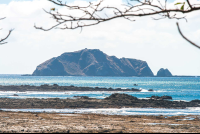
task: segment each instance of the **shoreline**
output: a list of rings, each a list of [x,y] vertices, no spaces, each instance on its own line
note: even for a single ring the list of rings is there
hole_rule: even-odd
[[[0,85],[0,91],[17,91],[21,92],[30,91],[51,91],[49,92],[54,91],[126,91],[137,92],[141,92],[141,90],[139,89],[133,88],[129,89],[125,89],[119,88],[114,89],[110,87],[110,88],[92,87],[79,87],[71,85],[72,86],[60,86],[56,84],[51,85],[45,84],[40,86],[23,85],[12,85],[4,86]]]
[[[39,133],[43,132],[48,133],[57,132],[62,133],[60,132],[71,133],[180,133],[187,132],[187,133],[191,132],[200,133],[200,126],[199,122],[200,120],[200,116],[191,115],[187,116],[174,116],[170,117],[162,116],[155,116],[135,115],[131,116],[113,115],[91,114],[69,114],[47,113],[21,112],[10,112],[0,111],[0,133],[8,132],[13,133]]]
[[[0,128],[0,133],[43,133],[57,133],[55,132],[64,133],[62,132],[69,133],[181,133],[185,132],[189,133],[192,132],[196,133],[200,133],[200,115],[173,115],[175,116],[159,115],[111,115],[96,113],[59,113],[51,112],[53,113],[45,112],[27,112],[5,111],[1,110],[3,108],[11,110],[24,108],[35,109],[42,109],[49,108],[62,109],[69,108],[75,110],[82,108],[94,109],[101,108],[149,108],[147,107],[177,109],[185,109],[188,107],[200,107],[200,100],[194,100],[189,102],[179,101],[171,101],[163,99],[159,99],[162,97],[152,97],[148,99],[139,99],[131,95],[115,93],[104,99],[90,98],[86,96],[76,96],[75,99],[66,99],[52,98],[42,99],[32,98],[20,99],[0,98]],[[114,89],[100,88],[81,87],[69,86],[59,86],[55,84],[53,85],[31,86],[30,85],[12,86],[0,86],[0,91],[17,91],[21,92],[28,91],[34,91],[38,92],[41,91],[45,92],[46,91],[50,92],[57,91],[107,91],[109,90],[114,91],[118,91]],[[117,89],[124,92],[128,90],[126,89]],[[129,88],[128,91],[135,92],[139,89],[132,91]]]
[[[44,108],[40,109],[36,108],[22,109],[0,109],[0,111],[9,112],[21,112],[28,113],[26,112],[33,113],[47,113],[52,114],[50,113],[63,114],[93,114],[110,115],[129,116],[157,116],[155,117],[161,116],[165,116],[165,118],[171,117],[174,116],[199,116],[200,119],[200,107],[196,108],[197,107],[190,107],[185,109],[180,109],[154,108],[95,108],[97,109],[88,108],[70,109],[71,108],[61,109]]]
[[[24,99],[20,98],[21,99],[13,98],[0,98],[0,108],[12,108],[16,109],[27,108],[57,108],[55,109],[71,108],[75,109],[82,108],[124,108],[122,107],[131,108],[146,108],[150,107],[155,108],[167,108],[184,109],[187,107],[200,107],[200,100],[192,100],[188,102],[186,101],[168,101],[173,99],[172,98],[171,96],[152,96],[144,99],[140,99],[131,95],[119,93],[114,93],[110,95],[110,96],[103,99],[90,98],[87,96],[75,96],[72,98],[63,99],[55,98],[45,98],[47,99],[41,98],[42,99],[36,98],[28,98]],[[123,89],[119,88],[113,89],[114,88],[86,87],[77,87],[72,85],[70,86],[60,86],[56,84],[51,85],[45,84],[44,85],[38,86],[23,85],[17,86],[16,85],[4,86],[0,85],[0,91],[11,91],[24,92],[28,91],[45,92],[50,92],[77,91],[105,91],[136,92],[141,92],[141,90],[139,89],[134,88],[130,89]],[[148,92],[154,92],[154,90],[149,88]],[[17,97],[18,95],[14,93],[13,96]]]
[[[53,76],[52,74],[52,77],[57,77],[55,76],[62,77],[74,77],[72,76],[78,77],[76,76],[81,77],[160,77],[155,75],[156,76],[88,76],[74,75],[62,75],[58,76],[60,75]],[[200,77],[200,76],[190,75],[174,75],[172,76],[169,77]],[[24,76],[34,76],[35,77],[36,76],[37,78],[37,75],[27,74],[18,74],[16,75]],[[43,76],[41,77],[48,77],[50,77],[45,75]],[[16,74],[6,74],[9,75],[14,75]],[[38,77],[40,77],[42,76],[38,75]],[[169,76],[164,76],[167,77]]]
[[[40,99],[36,98],[16,99],[4,98],[0,98],[0,108],[10,109],[14,109],[35,108],[52,108],[59,109],[70,108],[74,109],[83,108],[135,108],[146,108],[150,107],[155,108],[169,108],[180,109],[184,109],[187,107],[200,107],[200,100],[193,100],[189,102],[179,101],[171,101],[160,98],[165,98],[168,96],[163,96],[161,97],[155,96],[148,99],[139,99],[136,97],[127,94],[123,94],[115,93],[111,95],[110,96],[103,99],[90,98],[86,96],[76,96],[76,99],[68,99],[70,98],[64,99],[54,98]]]

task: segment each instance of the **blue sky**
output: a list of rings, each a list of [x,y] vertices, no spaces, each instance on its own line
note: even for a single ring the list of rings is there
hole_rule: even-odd
[[[178,21],[184,35],[196,43],[200,45],[200,10],[187,15],[188,23],[184,20],[173,20],[165,19],[157,21],[154,20],[150,17],[145,17],[137,18],[135,22],[131,22],[123,19],[118,19],[106,22],[95,26],[84,28],[80,34],[80,29],[72,30],[60,30],[56,29],[46,32],[39,30],[37,30],[33,27],[35,23],[37,26],[50,27],[54,22],[48,15],[44,13],[43,8],[48,10],[54,6],[56,6],[46,0],[13,0],[16,2],[9,2],[12,0],[0,0],[0,17],[6,17],[6,19],[0,21],[0,28],[3,28],[0,32],[0,38],[4,37],[11,28],[15,29],[7,41],[8,43],[0,46],[0,74],[31,74],[39,64],[53,57],[56,57],[65,52],[72,52],[86,48],[91,49],[99,49],[110,56],[114,55],[119,58],[123,57],[143,60],[147,62],[155,75],[160,68],[167,68],[171,71],[173,75],[200,75],[200,50],[194,47],[181,37],[177,30],[176,23]],[[116,3],[121,4],[122,0],[104,0],[113,4],[113,1]],[[60,8],[59,11],[65,11],[65,8]],[[76,1],[80,4],[80,0]]]

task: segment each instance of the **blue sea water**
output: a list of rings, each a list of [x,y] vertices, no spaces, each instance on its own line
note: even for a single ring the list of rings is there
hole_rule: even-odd
[[[141,92],[117,92],[120,93],[125,93],[139,98],[143,98],[150,97],[153,95],[160,96],[167,95],[172,96],[173,100],[191,101],[195,99],[200,99],[200,77],[81,77],[75,76],[71,77],[51,76],[32,76],[10,75],[0,75],[0,85],[30,85],[39,86],[45,84],[54,85],[52,84],[57,84],[60,86],[68,86],[72,85],[82,87],[93,87],[120,88],[126,89],[127,88],[134,88],[141,89]],[[195,108],[177,109],[144,108],[138,108],[104,109],[0,109],[6,111],[41,112],[45,111],[46,112],[69,113],[95,113],[100,114],[123,115],[163,115],[167,116],[184,115],[200,115],[200,107]],[[5,91],[0,91],[0,97],[5,98],[14,98],[18,99],[31,98],[62,98],[60,99],[69,98],[75,98],[72,96],[87,96],[102,99],[111,95],[114,91],[110,92],[90,91],[86,91],[82,92],[78,91],[54,92],[41,92],[29,91],[25,92]],[[148,89],[153,89],[155,92],[149,92]],[[135,83],[139,86],[134,86]],[[16,94],[19,96],[12,96]]]
[[[142,92],[118,92],[121,93],[126,93],[136,97],[141,98],[151,97],[152,95],[161,96],[165,95],[172,96],[173,100],[177,100],[190,101],[196,99],[200,99],[200,77],[94,77],[72,76],[32,76],[10,75],[0,75],[0,85],[32,85],[39,86],[45,84],[54,85],[52,84],[57,84],[60,86],[68,86],[72,85],[82,87],[82,86],[87,87],[103,87],[110,88],[108,87],[115,88],[122,88],[124,89],[129,88],[133,88],[142,89]],[[0,92],[0,97],[17,98],[21,99],[24,98],[56,98],[54,97],[61,98],[71,98],[78,95],[83,96],[81,95],[102,99],[108,96],[115,92],[91,92],[69,91],[67,92]],[[149,92],[148,89],[153,89],[155,92]],[[17,94],[20,96],[13,96],[13,94]],[[135,83],[139,86],[134,86]]]

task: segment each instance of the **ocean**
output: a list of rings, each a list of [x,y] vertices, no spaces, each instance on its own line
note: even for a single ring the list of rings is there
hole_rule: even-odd
[[[136,97],[141,98],[151,97],[152,95],[161,96],[165,95],[172,96],[173,100],[190,101],[196,99],[200,99],[200,77],[93,77],[71,76],[32,76],[10,75],[0,75],[0,85],[30,85],[39,86],[45,84],[54,85],[52,84],[57,84],[60,86],[68,86],[72,85],[80,87],[84,86],[85,87],[94,87],[119,88],[125,89],[128,88],[134,88],[141,89],[141,92],[120,92],[125,93]],[[17,92],[0,92],[0,97],[16,98],[30,98],[34,97],[39,98],[71,98],[78,95],[85,96],[102,99],[108,96],[115,92],[90,92],[70,91],[66,92],[19,92],[17,97],[12,94]],[[155,92],[149,92],[148,89],[153,89]],[[139,86],[134,86],[135,83]]]
[[[125,89],[128,88],[134,88],[141,89],[141,92],[122,92],[117,91],[117,93],[125,93],[137,97],[141,99],[145,99],[153,95],[160,96],[166,95],[171,97],[172,95],[173,101],[189,101],[197,99],[200,99],[200,77],[96,77],[74,76],[32,76],[10,75],[0,75],[0,85],[30,85],[39,86],[45,84],[54,85],[52,84],[57,84],[60,86],[68,86],[72,85],[80,87],[84,86],[85,87],[94,87],[119,88]],[[73,98],[73,96],[86,96],[94,98],[103,99],[107,97],[116,92],[112,91],[113,92],[103,91],[87,91],[83,92],[79,91],[54,92],[40,92],[30,91],[24,92],[4,91],[0,91],[0,98],[15,98],[19,99],[32,98],[58,98],[62,99],[69,98]],[[158,114],[155,109],[150,109],[143,113],[150,113],[154,111],[153,113]],[[138,111],[136,110],[132,110],[130,109],[128,114],[132,113],[136,113],[132,111]],[[189,111],[182,112],[181,114],[188,113],[192,109],[188,109]],[[172,115],[178,114],[175,109]],[[148,89],[153,89],[153,92],[149,92]],[[193,113],[199,113],[200,111],[198,108],[198,111]],[[19,96],[13,96],[13,94],[17,94]],[[134,86],[135,83],[138,86]],[[168,111],[163,113],[167,113],[170,111]],[[158,111],[163,111],[162,109]],[[123,113],[125,112],[120,112]]]

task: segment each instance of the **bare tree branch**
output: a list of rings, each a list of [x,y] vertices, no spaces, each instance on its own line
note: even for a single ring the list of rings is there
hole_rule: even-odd
[[[192,5],[191,5],[189,0],[186,0],[190,8],[193,9]]]
[[[94,2],[89,2],[87,6],[72,6],[62,2],[61,0],[48,0],[58,6],[65,7],[70,11],[65,13],[69,13],[71,11],[77,11],[81,13],[80,17],[76,17],[75,15],[71,14],[65,14],[58,12],[60,11],[50,10],[51,11],[44,10],[45,12],[51,16],[55,21],[56,19],[56,24],[48,28],[39,27],[35,25],[33,26],[37,29],[48,31],[54,29],[54,28],[59,29],[75,29],[80,28],[82,29],[84,27],[96,25],[100,23],[104,22],[118,18],[123,18],[131,21],[135,21],[134,17],[152,16],[156,15],[160,15],[162,17],[158,18],[151,17],[156,20],[167,18],[172,19],[186,19],[184,14],[185,14],[198,10],[200,10],[200,5],[196,4],[191,4],[189,0],[186,0],[189,6],[188,8],[184,9],[178,9],[175,5],[173,9],[167,8],[167,0],[163,1],[163,3],[159,0],[127,0],[127,4],[124,4],[120,6],[122,7],[103,6],[103,4],[104,0],[102,0],[95,4]],[[109,12],[107,11],[114,13],[109,15],[104,12]],[[182,14],[182,16],[177,16],[177,12]],[[137,3],[132,3],[135,2]]]
[[[0,45],[2,45],[8,43],[4,41],[10,36],[10,35],[13,30],[12,28],[10,31],[9,29],[9,32],[6,37],[5,37],[1,39],[0,40]],[[5,18],[0,18],[0,20],[2,20],[6,18],[4,17]]]
[[[0,18],[0,20],[2,20],[6,18],[5,16],[4,18]]]
[[[104,6],[101,4],[105,1],[104,0],[100,0],[99,2],[95,4],[96,3],[89,2],[87,6],[72,6],[62,2],[61,0],[48,0],[58,6],[65,7],[70,11],[78,11],[81,13],[80,17],[76,17],[75,15],[71,14],[64,14],[57,11],[56,12],[54,7],[53,9],[49,11],[45,10],[44,11],[51,16],[55,21],[56,19],[56,24],[48,28],[39,27],[35,25],[33,26],[37,29],[44,30],[42,31],[47,31],[51,30],[55,28],[64,30],[65,29],[74,29],[81,28],[81,32],[83,27],[91,26],[111,20],[118,18],[123,18],[131,21],[135,21],[135,17],[140,17],[149,16],[160,15],[160,17],[159,18],[151,17],[155,20],[166,19],[164,18],[173,19],[185,19],[187,23],[187,20],[185,14],[191,13],[191,12],[195,11],[200,10],[200,4],[194,3],[196,4],[192,4],[191,5],[190,0],[185,0],[188,5],[184,10],[185,2],[181,3],[176,3],[173,8],[168,8],[167,4],[167,0],[163,0],[163,4],[160,0],[127,0],[127,4],[124,4],[120,7]],[[192,42],[183,35],[179,27],[178,22],[177,24],[178,30],[182,37],[196,47],[200,49],[200,46],[199,46]],[[181,16],[177,16],[177,13],[182,14]],[[181,5],[181,8],[176,6],[175,5]],[[108,16],[107,12],[111,13],[114,13],[109,15]]]
[[[183,35],[180,29],[178,22],[177,23],[176,22],[177,26],[179,32],[182,37],[194,46],[200,49],[200,46],[199,46],[191,41]]]
[[[2,39],[0,39],[0,45],[5,44],[8,42],[4,42],[10,35],[13,30],[12,28],[10,31],[9,29],[9,32],[7,36]]]

